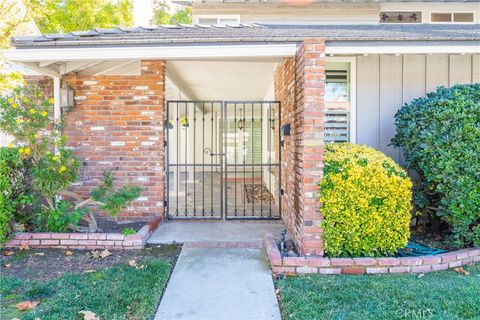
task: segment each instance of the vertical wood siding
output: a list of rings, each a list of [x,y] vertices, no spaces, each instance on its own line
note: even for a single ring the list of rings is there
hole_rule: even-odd
[[[435,90],[437,86],[451,86],[455,84],[480,82],[480,55],[436,55],[378,55],[358,56],[357,64],[357,143],[369,145],[385,153],[396,161],[402,163],[403,157],[400,150],[389,145],[391,138],[395,135],[394,115],[402,105],[409,102],[413,99]]]

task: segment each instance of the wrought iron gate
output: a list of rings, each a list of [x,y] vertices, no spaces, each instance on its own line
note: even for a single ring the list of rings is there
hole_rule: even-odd
[[[168,217],[172,219],[279,219],[281,212],[281,169],[280,126],[281,104],[277,101],[207,101],[169,100],[166,106],[166,166],[167,184],[166,201]]]

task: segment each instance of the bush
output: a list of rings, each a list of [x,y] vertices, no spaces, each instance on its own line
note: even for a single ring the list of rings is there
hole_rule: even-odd
[[[411,215],[411,182],[405,171],[401,168],[391,159],[370,147],[345,143],[343,144],[328,144],[325,148],[324,175],[319,184],[319,194],[322,205],[321,211],[324,216],[324,220],[322,224],[325,252],[331,256],[389,256],[407,244],[410,235],[409,226]]]
[[[38,221],[40,225],[44,226],[45,230],[56,232],[66,232],[70,228],[75,228],[86,213],[88,209],[86,208],[75,209],[70,201],[60,200],[55,202],[54,208],[46,207],[39,213]]]
[[[416,99],[402,107],[395,116],[396,135],[392,141],[394,145],[403,148],[408,167],[418,173],[419,179],[415,187],[414,204],[417,211],[425,217],[431,227],[439,233],[441,226],[437,220],[441,219],[447,223],[453,232],[453,244],[459,247],[474,244],[480,247],[480,88],[480,84],[472,85],[457,85],[450,88],[441,87],[424,97]]]
[[[8,234],[11,233],[14,222],[21,225],[30,225],[34,217],[32,208],[33,198],[31,190],[28,186],[27,171],[28,163],[22,159],[16,148],[0,148],[0,238],[0,244],[5,242],[8,238]]]
[[[94,216],[89,210],[89,205],[96,205],[102,210],[108,211],[110,215],[115,216],[130,203],[139,196],[141,188],[137,186],[121,186],[115,191],[113,185],[114,179],[110,172],[105,173],[103,184],[92,192],[92,197],[85,199],[74,193],[67,190],[77,179],[80,166],[79,160],[75,158],[73,151],[66,147],[66,137],[61,133],[62,125],[54,121],[50,115],[53,105],[53,99],[46,97],[34,86],[17,87],[11,94],[0,97],[0,129],[13,137],[14,141],[9,145],[9,149],[14,151],[15,157],[10,156],[3,169],[13,168],[18,164],[22,164],[21,170],[13,169],[2,174],[1,184],[3,192],[0,201],[0,242],[10,220],[38,231],[45,231],[64,232],[68,229],[78,231],[93,232],[97,231],[97,224]],[[28,215],[16,214],[23,212],[21,206],[26,204],[28,200],[36,206],[31,207]],[[88,226],[80,225],[82,219]],[[65,198],[72,198],[73,202]]]
[[[8,235],[10,231],[10,223],[12,218],[13,212],[13,207],[10,201],[11,193],[11,187],[9,177],[11,170],[3,154],[4,152],[0,151],[0,216],[0,244],[5,243],[8,239]]]

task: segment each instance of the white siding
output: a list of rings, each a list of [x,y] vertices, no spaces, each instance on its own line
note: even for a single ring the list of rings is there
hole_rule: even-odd
[[[402,56],[386,55],[370,55],[368,56],[358,56],[357,64],[357,143],[371,146],[385,153],[398,162],[403,162],[401,151],[388,145],[395,133],[394,120],[394,115],[403,104],[434,90],[439,86],[449,86],[460,83],[480,82],[480,55],[406,55]]]
[[[477,2],[473,3],[455,2],[448,1],[444,3],[432,2],[402,2],[364,3],[341,3],[335,2],[331,3],[290,4],[256,3],[252,2],[242,3],[208,2],[195,2],[192,7],[193,21],[200,16],[218,17],[228,15],[240,16],[240,23],[247,23],[286,24],[333,24],[337,23],[360,24],[375,24],[379,23],[380,11],[421,11],[423,23],[430,23],[430,12],[474,12],[474,23],[480,23],[480,6]]]
[[[378,23],[380,6],[379,4],[320,4],[298,5],[276,4],[260,3],[262,4],[246,3],[238,4],[226,3],[214,4],[210,3],[204,4],[195,3],[193,6],[193,21],[196,21],[197,17],[204,16],[218,16],[231,15],[240,16],[240,23],[247,23],[284,24],[317,24],[326,23],[331,24],[347,22],[351,24],[373,24]]]

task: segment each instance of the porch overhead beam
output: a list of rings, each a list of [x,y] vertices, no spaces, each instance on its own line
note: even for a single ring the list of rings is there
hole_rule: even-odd
[[[40,67],[37,63],[25,62],[16,61],[15,63],[22,65],[27,68],[44,75],[55,78],[61,78],[61,75],[57,71],[52,69],[49,67]]]
[[[39,63],[40,68],[41,67],[45,67],[49,66],[57,61],[43,61]]]
[[[119,67],[124,65],[126,61],[120,61],[117,60],[113,61],[96,61],[95,63],[91,63],[87,65],[87,67],[82,69],[79,73],[81,75],[98,75],[104,73],[106,73]],[[131,62],[130,60],[129,63]]]
[[[124,47],[111,47],[107,48],[103,47],[93,48],[64,48],[24,49],[6,50],[3,52],[7,60],[14,62],[33,62],[56,61],[75,61],[98,60],[116,60],[139,59],[198,59],[219,58],[278,57],[294,56],[298,46],[294,43],[282,44],[235,45],[202,45],[153,47],[152,46]]]
[[[174,85],[178,88],[191,100],[198,100],[197,96],[191,91],[189,87],[181,78],[177,73],[176,71],[172,70],[174,68],[169,68],[167,64],[166,73],[166,77],[172,81]]]
[[[76,61],[72,62],[68,61],[64,63],[60,68],[62,74],[67,74],[71,72],[77,71],[79,69],[86,67],[92,63],[92,61]]]
[[[120,69],[127,66],[135,63],[137,61],[135,60],[127,60],[129,61],[120,62],[116,61],[116,64],[112,66],[106,68],[93,74],[94,75],[99,75],[106,74],[112,71]]]
[[[387,42],[365,42],[358,41],[354,42],[326,42],[325,49],[325,54],[338,55],[380,54],[469,54],[480,53],[480,41],[454,41],[446,43],[415,41],[400,41],[391,43]]]

